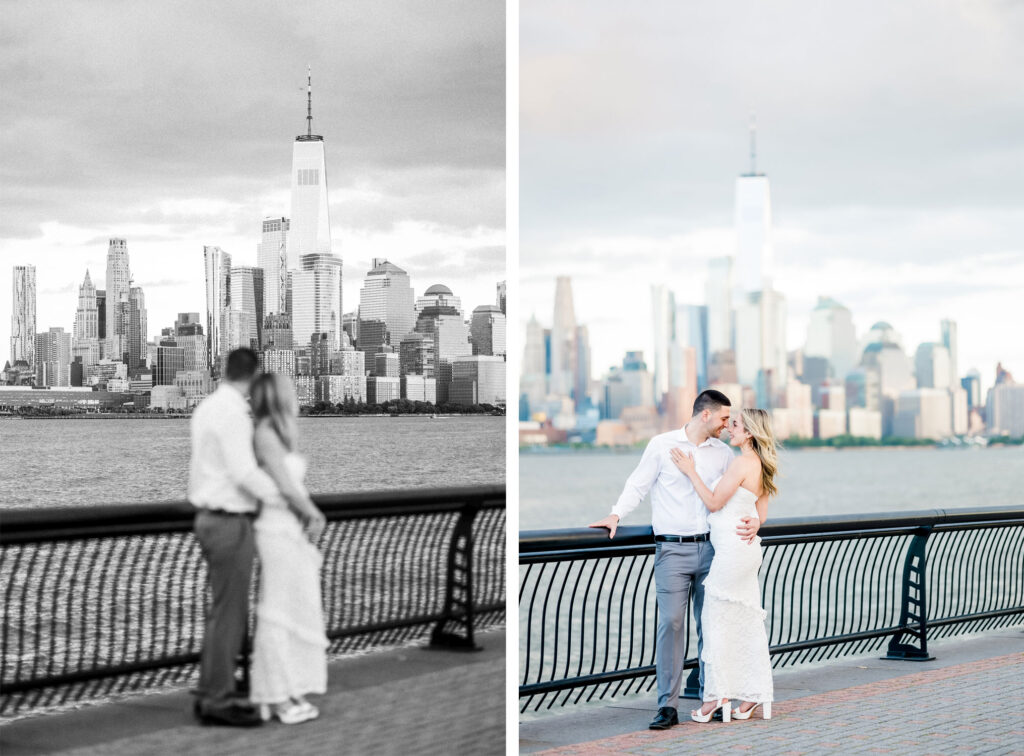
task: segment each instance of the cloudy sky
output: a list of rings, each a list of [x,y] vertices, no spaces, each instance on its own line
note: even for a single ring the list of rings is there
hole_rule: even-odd
[[[891,322],[911,354],[920,342],[938,340],[940,318],[953,318],[960,326],[960,373],[977,366],[987,387],[998,360],[1024,378],[1021,302],[1024,295],[1024,30],[1024,3],[1017,1],[915,0],[899,3],[718,2],[708,3],[648,2],[639,7],[608,0],[524,0],[521,16],[521,233],[519,313],[551,324],[555,275],[572,275],[577,319],[589,325],[596,377],[630,349],[651,349],[651,283],[666,283],[680,302],[702,303],[708,258],[732,253],[735,176],[749,169],[748,122],[754,112],[758,123],[758,168],[771,179],[777,287],[788,297],[788,348],[803,346],[810,312],[820,294],[834,297],[852,310],[859,338],[879,319]]]
[[[11,266],[32,263],[38,268],[38,328],[72,327],[78,288],[88,267],[95,284],[103,285],[108,238],[127,237],[132,273],[146,295],[150,336],[173,323],[177,311],[204,311],[202,247],[216,244],[231,253],[238,264],[255,264],[262,217],[289,215],[291,154],[294,137],[305,132],[305,66],[312,65],[314,130],[325,138],[334,251],[344,257],[344,307],[353,310],[372,257],[386,257],[408,270],[417,295],[436,282],[448,284],[468,308],[494,303],[496,282],[505,278],[505,7],[499,0],[351,2],[6,2],[0,47],[0,150],[0,364],[9,357]]]

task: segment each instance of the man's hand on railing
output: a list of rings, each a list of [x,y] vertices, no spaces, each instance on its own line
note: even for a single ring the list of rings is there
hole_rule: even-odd
[[[613,539],[617,530],[619,519],[618,515],[611,514],[603,519],[589,525],[590,528],[606,528],[609,532],[609,539]]]

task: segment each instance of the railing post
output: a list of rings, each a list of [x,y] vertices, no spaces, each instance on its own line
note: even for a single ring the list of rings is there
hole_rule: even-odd
[[[904,564],[902,605],[899,628],[890,641],[884,660],[927,661],[934,659],[927,651],[927,604],[926,581],[926,545],[931,526],[919,528],[913,537]],[[904,635],[910,636],[909,643],[902,643]],[[920,646],[912,645],[915,638]]]
[[[473,600],[473,542],[472,525],[479,508],[479,502],[471,501],[465,504],[454,529],[449,547],[445,605],[443,615],[434,628],[431,638],[431,646],[465,650],[482,650],[474,642],[474,630],[475,610]],[[464,627],[465,634],[461,635],[445,629],[450,622]]]

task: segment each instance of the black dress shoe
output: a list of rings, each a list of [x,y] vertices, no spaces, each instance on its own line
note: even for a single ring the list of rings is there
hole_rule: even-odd
[[[649,724],[649,729],[654,730],[664,730],[674,725],[679,724],[677,709],[670,707],[663,707],[658,710],[658,713],[654,720]]]
[[[263,724],[257,709],[251,706],[244,706],[235,704],[211,709],[202,707],[197,701],[194,710],[200,721],[204,725],[230,726],[237,727],[248,727],[259,726]]]

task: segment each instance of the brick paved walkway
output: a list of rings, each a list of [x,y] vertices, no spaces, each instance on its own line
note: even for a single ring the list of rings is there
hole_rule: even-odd
[[[58,752],[66,756],[101,754],[105,756],[135,756],[143,754],[187,754],[255,756],[259,754],[454,754],[502,756],[505,752],[505,634],[502,629],[478,636],[482,652],[437,651],[419,647],[394,649],[331,663],[328,692],[325,696],[312,698],[321,710],[321,719],[291,727],[276,723],[253,729],[199,727],[189,712],[192,698],[185,692],[145,696],[118,703],[86,707],[78,711],[33,717],[0,727],[0,750],[4,756],[16,756]]]
[[[887,679],[821,694],[776,702],[773,706],[773,719],[700,724],[689,721],[664,732],[645,730],[538,752],[544,754],[585,754],[589,756],[610,756],[614,754],[710,754],[751,751],[785,754],[884,753],[939,754],[962,753],[1024,754],[1024,653],[1016,653]]]

